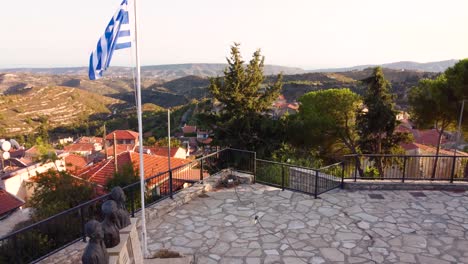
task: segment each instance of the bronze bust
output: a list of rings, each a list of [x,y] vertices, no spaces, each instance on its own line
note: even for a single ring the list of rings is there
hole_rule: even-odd
[[[88,244],[86,247],[84,252],[82,256],[82,264],[109,264],[109,256],[106,249],[103,239],[104,239],[104,232],[101,223],[95,220],[91,220],[85,224],[85,233],[90,239]]]
[[[112,200],[108,200],[102,204],[102,212],[104,216],[104,221],[103,219],[102,225],[104,233],[104,242],[107,248],[111,248],[114,247],[120,243],[120,239],[119,230],[117,226],[117,211],[118,211],[116,203]]]
[[[117,226],[119,230],[130,225],[130,217],[129,213],[126,208],[125,203],[126,199],[125,194],[122,189],[121,187],[114,187],[111,192],[110,196],[111,200],[115,201],[117,205]]]

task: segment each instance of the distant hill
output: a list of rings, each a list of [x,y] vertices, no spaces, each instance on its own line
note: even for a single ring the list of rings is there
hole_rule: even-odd
[[[22,89],[21,93],[0,96],[0,135],[11,135],[31,132],[40,125],[41,119],[48,118],[48,124],[50,128],[66,125],[85,119],[91,116],[102,115],[107,115],[122,105],[123,101],[107,97],[94,93],[68,87],[55,86],[53,87],[42,87],[26,88]]]
[[[357,70],[345,72],[322,72],[293,75],[285,75],[283,78],[283,86],[282,93],[288,101],[292,101],[296,100],[305,93],[312,91],[334,88],[349,88],[359,94],[363,94],[365,87],[360,81],[368,77],[372,74],[372,68],[368,68],[363,70]],[[421,78],[434,78],[438,73],[407,70],[404,71],[384,68],[383,71],[386,79],[389,80],[392,86],[392,92],[397,96],[396,100],[398,105],[405,108],[407,104],[407,93],[410,88],[416,85]],[[275,78],[269,77],[266,81],[273,82]]]
[[[171,80],[192,75],[204,77],[212,77],[222,75],[227,64],[191,63],[193,64],[173,64],[165,65],[143,66],[141,68],[141,74],[142,78],[149,78],[156,79]],[[71,67],[67,68],[22,68],[0,69],[0,72],[9,73],[33,73],[40,74],[63,75],[76,75],[87,76],[88,71],[88,67]],[[305,73],[306,71],[300,68],[289,67],[274,65],[265,65],[265,74],[269,75],[278,73],[291,74]],[[126,67],[113,66],[105,73],[105,77],[132,77],[132,68]]]
[[[459,60],[452,59],[448,60],[433,62],[421,63],[409,61],[404,61],[389,63],[378,65],[362,65],[350,67],[342,68],[319,69],[310,71],[311,72],[337,72],[358,71],[363,70],[367,68],[378,66],[382,66],[384,68],[399,70],[407,70],[427,72],[443,72],[449,67],[453,66]]]
[[[76,88],[104,95],[133,91],[133,79],[129,78],[107,78],[94,81],[90,81],[86,76],[80,75],[32,73],[21,72],[11,73],[0,73],[0,94],[12,95],[13,94],[21,93],[23,89],[27,89],[35,87],[54,86],[64,86]],[[150,79],[142,78],[142,86],[146,87],[156,83],[161,82],[155,79]]]

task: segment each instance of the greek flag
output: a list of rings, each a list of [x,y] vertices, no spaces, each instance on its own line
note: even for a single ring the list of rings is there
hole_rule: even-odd
[[[123,0],[119,8],[107,26],[104,33],[98,41],[96,50],[90,54],[89,71],[89,76],[90,80],[95,80],[101,78],[103,73],[109,66],[114,50],[122,49],[131,47],[131,38],[128,11],[128,0]]]

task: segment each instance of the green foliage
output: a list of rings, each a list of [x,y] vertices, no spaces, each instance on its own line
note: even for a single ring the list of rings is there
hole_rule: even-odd
[[[130,164],[126,164],[122,166],[122,167],[116,174],[115,172],[113,177],[108,179],[106,183],[106,189],[109,191],[114,187],[118,186],[123,187],[129,185],[138,181],[139,179],[138,173],[134,170],[134,167]]]
[[[448,68],[445,72],[446,78],[447,78],[448,86],[454,89],[455,93],[454,93],[457,98],[457,102],[463,99],[468,99],[468,58],[461,60],[452,67]]]
[[[166,137],[162,138],[160,138],[160,139],[156,141],[156,145],[162,147],[167,147],[168,145],[168,138]],[[171,147],[180,147],[182,146],[182,142],[179,139],[171,137]]]
[[[85,181],[76,178],[67,172],[65,171],[58,172],[54,170],[50,170],[34,177],[32,181],[27,183],[27,186],[33,188],[33,195],[28,201],[28,206],[34,208],[33,214],[33,218],[38,220],[46,218],[63,211],[78,205],[93,198],[94,192],[93,187]]]
[[[367,91],[364,97],[364,104],[367,109],[359,112],[357,116],[357,128],[360,138],[359,142],[362,153],[385,154],[390,154],[392,149],[402,141],[403,137],[394,133],[397,124],[394,100],[394,96],[389,92],[390,88],[390,83],[386,80],[380,67],[376,67],[372,76],[362,81],[367,84]]]
[[[435,126],[441,133],[451,124],[456,122],[458,114],[458,106],[454,88],[448,85],[447,79],[444,74],[434,79],[424,79],[419,82],[418,86],[412,88],[409,94],[409,100],[412,119],[419,127],[426,128],[431,128]]]
[[[231,48],[231,57],[227,59],[228,65],[224,72],[224,78],[212,78],[209,89],[213,96],[224,105],[224,112],[234,117],[240,117],[254,113],[259,113],[268,110],[274,100],[278,97],[281,86],[281,75],[278,75],[276,82],[272,85],[265,87],[261,87],[265,78],[263,74],[264,66],[264,57],[260,55],[260,50],[255,51],[252,58],[246,67],[244,67],[244,62],[242,59],[239,48],[239,44],[235,43]]]
[[[323,162],[317,154],[319,153],[309,148],[304,148],[296,147],[287,143],[283,143],[278,150],[274,151],[272,155],[272,159],[277,162],[286,163],[293,165],[303,166],[305,167],[318,168],[322,166]]]
[[[360,96],[347,89],[343,89],[331,89],[307,93],[300,98],[301,105],[299,111],[298,118],[302,127],[300,136],[304,145],[312,147],[320,147],[329,149],[328,146],[339,144],[344,144],[348,150],[347,153],[357,154],[358,150],[357,142],[358,137],[355,125],[356,115],[362,104]]]
[[[379,170],[377,168],[370,166],[368,166],[364,171],[364,173],[365,177],[370,178],[378,178],[380,174],[379,175]]]
[[[234,44],[231,48],[231,57],[227,59],[228,65],[224,72],[224,77],[211,79],[211,83],[209,89],[214,98],[222,104],[223,108],[220,114],[214,114],[206,118],[204,122],[211,124],[215,132],[215,144],[243,149],[256,150],[260,157],[264,154],[269,152],[280,144],[282,139],[282,124],[265,116],[264,113],[270,108],[272,103],[278,96],[282,85],[281,82],[282,76],[278,75],[275,82],[271,85],[263,85],[265,78],[263,74],[264,64],[264,57],[262,57],[259,50],[254,53],[249,63],[245,67],[239,49],[239,44]]]
[[[408,141],[408,135],[400,133],[394,133],[397,124],[394,97],[389,91],[391,87],[389,82],[385,79],[381,67],[376,67],[371,76],[363,81],[367,86],[367,90],[363,101],[366,108],[360,111],[357,116],[357,130],[359,137],[359,143],[360,149],[363,153],[382,154],[392,154],[399,150],[399,143]],[[379,171],[379,175],[382,175],[386,165],[380,157],[372,158],[375,163]]]
[[[150,137],[147,139],[146,138],[146,142],[145,145],[152,146],[154,146],[156,143],[157,142],[155,137],[152,136]]]

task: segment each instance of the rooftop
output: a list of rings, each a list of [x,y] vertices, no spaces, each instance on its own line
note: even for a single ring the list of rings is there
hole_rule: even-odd
[[[24,203],[24,202],[20,200],[13,195],[0,188],[0,216],[16,209],[25,204]]]

